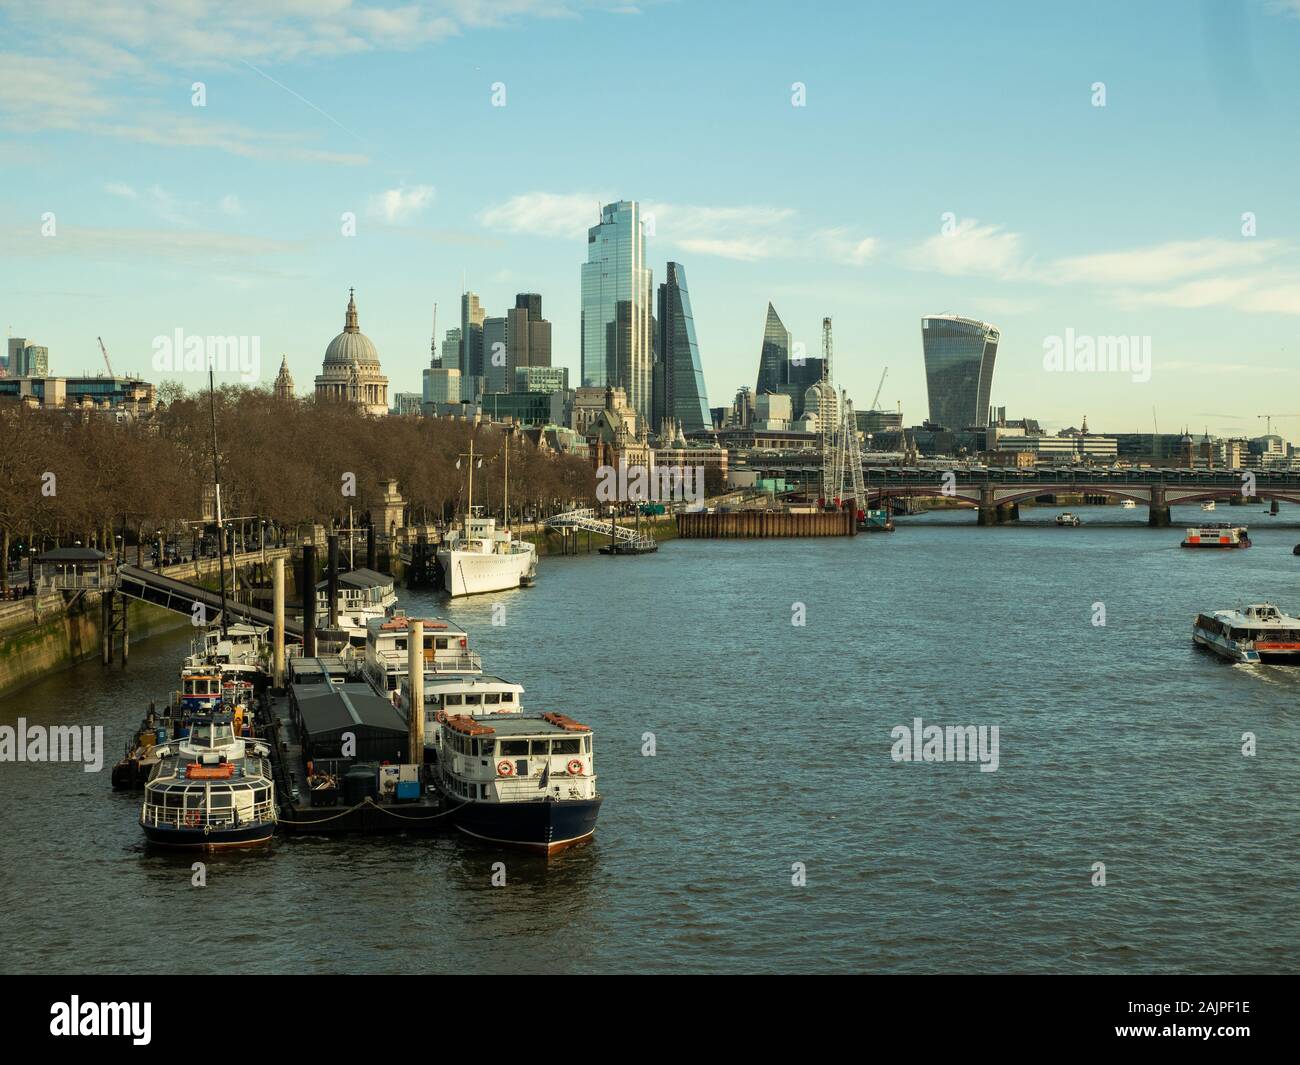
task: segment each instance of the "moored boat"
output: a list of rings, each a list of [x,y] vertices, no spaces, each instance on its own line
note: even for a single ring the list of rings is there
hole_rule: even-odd
[[[141,826],[150,844],[207,850],[260,845],[270,841],[276,825],[276,808],[268,745],[244,739],[236,734],[233,715],[217,712],[207,721],[193,725],[188,736],[158,750],[160,759],[146,785],[140,817]]]
[[[1195,643],[1235,662],[1253,664],[1273,662],[1300,664],[1300,618],[1285,614],[1271,602],[1249,605],[1245,609],[1223,610],[1198,614],[1193,625],[1193,638]]]
[[[525,715],[505,714],[487,719],[443,712],[437,716],[441,753],[433,780],[455,826],[467,835],[495,843],[524,847],[548,855],[592,838],[602,799],[596,788],[591,729],[561,714]]]
[[[1081,525],[1081,519],[1076,515],[1070,512],[1063,512],[1056,517],[1055,522],[1057,526],[1077,527]]]

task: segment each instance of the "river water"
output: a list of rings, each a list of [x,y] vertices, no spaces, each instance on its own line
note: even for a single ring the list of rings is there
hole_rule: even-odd
[[[489,671],[524,683],[528,710],[559,710],[593,725],[604,806],[594,843],[546,861],[452,836],[411,839],[280,839],[266,852],[206,857],[207,886],[191,886],[191,858],[147,852],[135,820],[138,798],[111,792],[108,769],[91,775],[74,765],[0,764],[0,923],[6,972],[469,972],[874,971],[1190,972],[1294,971],[1300,961],[1297,836],[1300,825],[1300,669],[1232,667],[1192,647],[1189,625],[1196,611],[1269,599],[1300,613],[1299,511],[1268,519],[1259,506],[1215,516],[1251,519],[1255,548],[1232,552],[1179,551],[1180,525],[1201,520],[1200,510],[1176,508],[1172,530],[1145,529],[1145,512],[1084,507],[1082,528],[954,528],[972,515],[933,514],[905,520],[898,533],[838,540],[667,542],[656,556],[543,558],[535,589],[447,604],[427,595],[406,598],[407,610],[442,614],[468,627]],[[0,723],[103,724],[111,763],[150,700],[166,698],[189,634],[135,643],[127,670],[83,664],[0,701]],[[920,716],[926,724],[999,726],[998,770],[971,763],[893,761],[891,730]],[[1244,732],[1255,734],[1257,754],[1242,755]],[[496,861],[505,861],[505,886],[492,885]],[[1100,520],[1132,520],[1132,528],[1095,527]]]

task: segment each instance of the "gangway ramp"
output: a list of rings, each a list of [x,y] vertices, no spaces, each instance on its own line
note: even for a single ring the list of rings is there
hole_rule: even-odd
[[[218,592],[166,576],[155,571],[121,564],[117,569],[116,591],[127,597],[192,617],[195,603],[203,604],[206,624],[219,622],[221,615],[221,598]],[[274,619],[272,612],[234,601],[228,596],[225,603],[230,620],[242,620],[253,624],[272,627]],[[286,617],[285,626],[286,636],[302,638],[302,622]]]

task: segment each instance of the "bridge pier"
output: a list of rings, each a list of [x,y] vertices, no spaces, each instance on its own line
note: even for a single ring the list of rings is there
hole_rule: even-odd
[[[992,484],[981,485],[977,524],[982,527],[998,524],[998,509]]]
[[[1014,502],[1005,502],[997,505],[996,510],[996,520],[998,524],[1012,523],[1018,521],[1020,517],[1018,503]]]
[[[1151,497],[1149,508],[1148,523],[1150,527],[1161,528],[1168,527],[1171,523],[1169,506],[1167,502],[1166,491],[1163,486],[1152,486],[1151,491]]]

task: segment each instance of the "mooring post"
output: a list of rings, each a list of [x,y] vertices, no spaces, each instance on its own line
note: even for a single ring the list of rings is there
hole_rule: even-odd
[[[328,614],[329,628],[333,630],[338,628],[338,598],[339,538],[337,534],[331,534],[327,539],[328,551],[328,571],[327,576]]]
[[[408,762],[417,766],[424,765],[424,705],[423,682],[424,671],[423,636],[423,621],[419,619],[409,619],[408,627]]]
[[[285,561],[282,557],[274,560],[273,584],[273,682],[275,689],[282,690],[284,686],[285,657]]]
[[[303,653],[306,658],[313,658],[316,654],[316,587],[315,564],[315,544],[303,544],[303,577],[302,590],[303,612]]]

